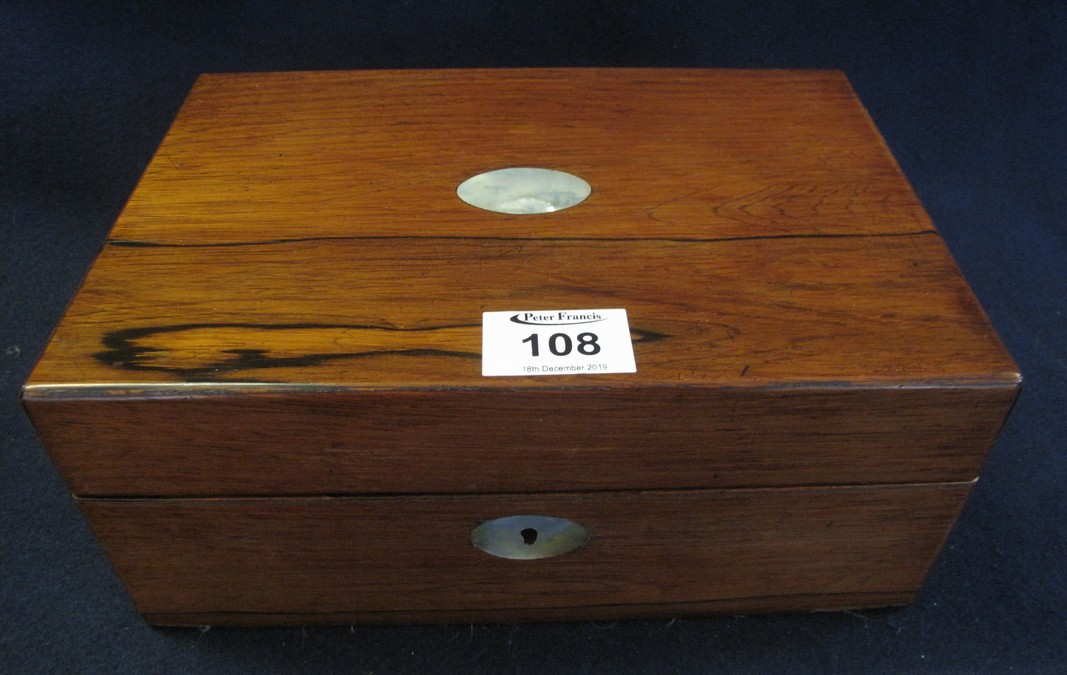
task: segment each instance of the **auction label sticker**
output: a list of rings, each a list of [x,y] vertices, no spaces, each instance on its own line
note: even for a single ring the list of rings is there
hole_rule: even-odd
[[[582,310],[502,311],[483,313],[482,338],[482,376],[518,376],[629,373],[637,372],[626,309],[586,309]]]

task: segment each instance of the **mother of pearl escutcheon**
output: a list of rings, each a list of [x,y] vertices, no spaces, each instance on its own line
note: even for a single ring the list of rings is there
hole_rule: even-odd
[[[514,515],[484,522],[471,532],[470,541],[473,546],[493,556],[517,560],[530,560],[557,556],[576,550],[588,542],[589,534],[585,528],[572,521],[562,518],[538,515]]]
[[[475,175],[461,183],[456,191],[459,198],[468,204],[484,210],[513,215],[550,213],[569,208],[583,202],[592,192],[591,186],[583,179],[562,171],[540,168],[515,167],[493,170]]]

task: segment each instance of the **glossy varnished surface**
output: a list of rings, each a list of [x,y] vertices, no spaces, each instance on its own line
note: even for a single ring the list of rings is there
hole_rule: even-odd
[[[930,224],[843,76],[834,72],[731,71],[594,69],[590,70],[514,70],[208,75],[200,79],[112,234],[115,239],[164,243],[240,242],[300,238],[415,235],[521,237],[721,237],[807,233],[863,234],[925,230]],[[540,218],[494,214],[473,209],[455,198],[454,188],[475,174],[512,165],[560,169],[590,182],[594,194],[578,208]]]
[[[82,500],[81,505],[142,612],[168,623],[279,621],[299,615],[363,621],[493,616],[495,610],[525,609],[528,618],[674,614],[744,607],[784,607],[822,609],[902,602],[915,592],[971,485],[967,483],[891,487],[488,496],[189,500]],[[570,519],[589,530],[589,543],[569,554],[537,560],[509,560],[490,556],[468,544],[471,530],[483,521],[518,513],[544,514]]]
[[[30,379],[24,401],[59,467],[77,494],[178,495],[359,493],[712,487],[972,479],[1015,395],[1019,376],[964,281],[840,73],[627,70],[286,74],[205,77],[199,81]],[[481,313],[485,310],[622,307],[628,311],[637,366],[633,374],[488,378],[480,376]],[[551,163],[592,180],[594,193],[586,202],[560,213],[522,216],[491,214],[460,202],[445,169],[462,175],[483,170],[481,153],[506,150],[515,164]],[[684,204],[666,195],[699,194],[702,201],[728,183],[750,198],[744,207],[720,194],[714,204],[684,202],[686,218],[647,217]],[[402,193],[381,194],[367,175],[384,172]],[[772,205],[766,199],[787,178],[793,190]],[[847,196],[840,190],[858,179],[869,183]],[[365,177],[338,192],[332,182]]]
[[[973,480],[1010,404],[1010,394],[993,387],[915,388],[710,389],[661,387],[633,389],[566,389],[457,391],[248,393],[234,396],[201,392],[137,398],[108,396],[38,402],[29,409],[43,439],[74,492],[81,495],[188,496],[489,492],[898,483]]]
[[[626,386],[654,384],[745,385],[749,383],[962,381],[1011,384],[1014,369],[935,233],[896,237],[803,238],[711,242],[617,241],[490,241],[410,239],[284,243],[233,247],[110,247],[103,253],[33,376],[31,385],[71,386],[120,383],[235,382],[334,385],[363,388],[492,387],[583,385]],[[481,314],[484,310],[625,307],[635,337],[636,374],[550,378],[482,378],[480,368]]]
[[[45,444],[143,612],[161,623],[455,620],[610,617],[781,609],[821,609],[904,602],[912,595],[956,516],[1017,393],[1020,376],[842,74],[828,72],[521,70],[222,75],[201,77],[23,390],[24,403]],[[484,311],[626,308],[637,362],[636,373],[545,377],[481,377],[481,316]],[[573,173],[593,186],[589,199],[560,213],[518,216],[489,213],[459,201],[454,188],[475,173],[508,166],[539,166]],[[521,513],[567,518],[590,529],[590,545],[529,566],[484,555],[466,541],[479,522]]]
[[[136,396],[155,383],[273,383],[360,388],[700,385],[866,382],[897,384],[962,381],[1015,386],[1016,370],[842,75],[830,72],[664,71],[622,70],[540,71],[517,70],[232,75],[201,78],[111,234],[111,238],[30,379],[28,395],[81,395],[84,386],[134,384],[125,393]],[[484,310],[627,308],[636,341],[637,374],[562,378],[481,378],[479,321]],[[459,181],[483,170],[508,165],[541,165],[578,174],[594,186],[590,199],[561,213],[508,217],[468,206],[454,194]]]

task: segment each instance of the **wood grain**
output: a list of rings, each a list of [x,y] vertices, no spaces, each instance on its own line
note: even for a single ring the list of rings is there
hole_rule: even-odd
[[[37,385],[78,387],[127,383],[209,382],[315,384],[362,388],[696,385],[747,385],[790,382],[879,382],[895,385],[928,382],[985,382],[1013,388],[1019,376],[936,234],[899,237],[778,239],[714,242],[612,241],[444,241],[433,238],[289,243],[249,247],[109,248],[98,260],[30,380],[30,394]],[[632,375],[490,378],[480,376],[482,311],[625,307],[635,332],[638,372]]]
[[[722,237],[811,233],[864,234],[927,230],[930,223],[842,74],[824,71],[740,71],[604,69],[504,70],[210,75],[201,77],[111,234],[114,239],[172,244],[361,236],[481,236],[532,239],[550,237]],[[583,207],[541,217],[505,217],[470,208],[454,197],[455,187],[473,174],[508,166],[539,166],[573,172],[593,185],[593,194]]]
[[[904,602],[914,593],[957,513],[1018,392],[1021,377],[843,74],[829,71],[525,70],[208,75],[199,79],[25,386],[22,402],[142,612],[161,623],[554,619],[846,607]],[[621,308],[628,312],[638,372],[629,374],[482,378],[481,312]],[[455,196],[455,186],[477,172],[509,166],[536,166],[573,172],[593,185],[589,200],[559,213],[508,217],[467,206]],[[566,517],[591,528],[592,543],[575,553],[530,564],[492,559],[465,542],[478,522],[521,512]]]
[[[240,616],[344,613],[345,620],[388,620],[390,613],[468,612],[476,620],[494,620],[496,609],[521,608],[542,613],[541,619],[579,611],[638,613],[642,605],[660,614],[667,603],[694,604],[704,608],[717,601],[746,601],[753,607],[773,597],[807,596],[813,607],[829,608],[875,597],[894,602],[915,592],[954,519],[971,484],[842,488],[498,496],[186,500],[82,500],[81,505],[142,612],[179,623],[186,613],[192,622],[220,622]],[[530,562],[491,557],[468,544],[469,532],[483,520],[519,513],[547,514],[571,519],[590,530],[591,543],[569,554]]]
[[[1018,373],[843,75],[830,71],[546,70],[295,73],[205,76],[198,81],[29,381],[27,395],[82,395],[82,388],[131,384],[129,394],[169,383],[291,384],[359,388],[607,386],[663,385],[746,386],[773,383],[879,382],[889,386],[957,382],[1018,386]],[[480,320],[482,311],[625,307],[635,332],[638,374],[552,378],[483,378],[480,374]],[[593,196],[574,209],[532,216],[505,216],[470,207],[455,196],[455,185],[476,172],[513,164],[571,169],[593,183]]]
[[[996,387],[851,388],[831,387],[724,389],[682,388],[572,388],[520,390],[247,393],[160,396],[134,399],[103,394],[95,398],[28,402],[33,421],[72,490],[79,495],[190,496],[542,491],[966,481],[974,479],[1011,402],[1012,392]]]

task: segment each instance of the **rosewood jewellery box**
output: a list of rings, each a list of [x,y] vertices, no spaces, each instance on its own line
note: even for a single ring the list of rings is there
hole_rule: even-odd
[[[563,69],[223,74],[199,78],[23,389],[23,401],[39,435],[146,620],[164,625],[561,620],[834,609],[905,604],[914,597],[967,497],[1020,387],[1020,375],[844,75],[825,71]]]

